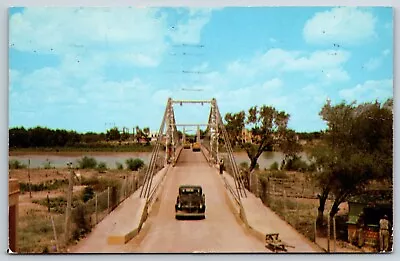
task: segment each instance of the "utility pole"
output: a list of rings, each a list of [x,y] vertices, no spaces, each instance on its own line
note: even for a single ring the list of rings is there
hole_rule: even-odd
[[[72,166],[72,162],[68,162],[67,165],[68,165],[69,173],[69,183],[67,193],[67,205],[66,209],[65,228],[65,244],[67,244],[69,240],[70,230],[70,223],[72,199],[73,187],[73,171],[71,167]]]
[[[30,171],[30,159],[28,159],[28,177],[29,191],[30,198],[32,198],[31,190],[31,186]]]

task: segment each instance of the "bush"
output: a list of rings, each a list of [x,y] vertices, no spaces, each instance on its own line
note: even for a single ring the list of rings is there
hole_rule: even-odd
[[[124,168],[122,163],[118,162],[116,162],[116,166],[118,170],[123,170]]]
[[[49,198],[49,202],[48,203],[47,198],[40,199],[36,199],[32,200],[32,203],[39,204],[48,207],[48,205],[50,205],[50,209],[55,212],[57,213],[64,214],[67,205],[67,201],[65,197],[63,196],[59,196],[57,197]],[[72,199],[72,208],[76,207],[78,204],[79,199],[78,198],[74,196]]]
[[[127,169],[131,170],[132,171],[136,171],[140,169],[140,168],[144,166],[144,161],[138,158],[134,159],[131,158],[126,160]]]
[[[90,186],[86,186],[88,187],[85,187],[82,193],[82,198],[83,202],[86,202],[94,197],[94,191],[92,187]]]
[[[308,163],[304,161],[300,158],[302,157],[295,156],[294,158],[288,160],[286,163],[284,168],[287,170],[292,171],[301,171],[301,172],[305,171],[309,169]]]
[[[286,173],[285,171],[277,170],[273,171],[268,175],[273,178],[277,178],[282,179],[289,178],[289,177]]]
[[[16,160],[10,160],[9,163],[9,169],[22,169],[27,168],[27,165],[21,163],[20,161]]]
[[[91,231],[90,223],[87,217],[86,216],[86,208],[84,204],[78,204],[76,208],[72,211],[72,217],[73,221],[76,225],[76,229],[73,233],[73,238],[74,240],[78,240],[87,233]]]
[[[97,167],[97,169],[100,173],[104,173],[107,169],[107,166],[105,162],[100,162]]]
[[[44,169],[49,169],[53,168],[51,164],[51,161],[47,160],[46,159],[46,163],[44,163]]]
[[[85,156],[80,160],[78,160],[78,164],[80,169],[92,169],[96,168],[97,164],[97,162],[95,158]]]
[[[271,164],[269,169],[272,170],[279,170],[279,166],[278,162],[275,161],[275,162]]]
[[[68,184],[68,180],[66,179],[61,179],[63,180],[57,179],[53,180],[51,180],[37,184],[31,184],[31,191],[37,192],[38,191],[43,191],[54,190],[59,188],[63,186]],[[29,191],[29,183],[21,182],[19,184],[21,193],[24,193],[25,191]]]
[[[240,168],[244,170],[248,170],[249,169],[249,165],[248,162],[241,162],[239,165]]]

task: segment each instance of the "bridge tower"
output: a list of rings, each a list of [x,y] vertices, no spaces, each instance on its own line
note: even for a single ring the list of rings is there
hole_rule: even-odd
[[[166,134],[166,164],[173,162],[175,159],[176,142],[176,138],[178,138],[176,135],[176,130],[174,113],[172,100],[173,99],[169,98],[167,103],[166,114],[166,123],[167,127]]]
[[[196,142],[200,143],[200,125],[197,125],[197,138]]]
[[[209,123],[210,139],[210,160],[215,163],[219,161],[218,152],[218,148],[219,146],[218,141],[219,137],[218,124],[218,116],[216,104],[216,100],[214,97],[211,101],[211,106]]]

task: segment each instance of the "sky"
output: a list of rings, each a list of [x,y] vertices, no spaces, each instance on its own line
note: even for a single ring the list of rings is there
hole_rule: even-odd
[[[393,96],[393,9],[388,7],[258,7],[196,8],[159,8],[117,7],[112,8],[30,7],[9,9],[9,127],[22,126],[26,128],[40,126],[87,132],[103,132],[112,127],[149,127],[153,131],[159,130],[168,97],[175,99],[195,100],[216,98],[222,117],[228,112],[246,111],[252,106],[269,105],[290,114],[289,127],[300,132],[318,131],[327,128],[318,113],[329,98],[334,105],[342,101],[372,102],[376,100],[383,102]],[[210,107],[206,104],[177,104],[174,108],[176,122],[188,124],[207,123]]]

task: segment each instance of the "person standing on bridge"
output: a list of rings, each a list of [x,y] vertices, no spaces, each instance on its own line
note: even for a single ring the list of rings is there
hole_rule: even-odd
[[[224,166],[224,162],[222,158],[220,161],[219,167],[220,171],[221,176],[223,174]]]

